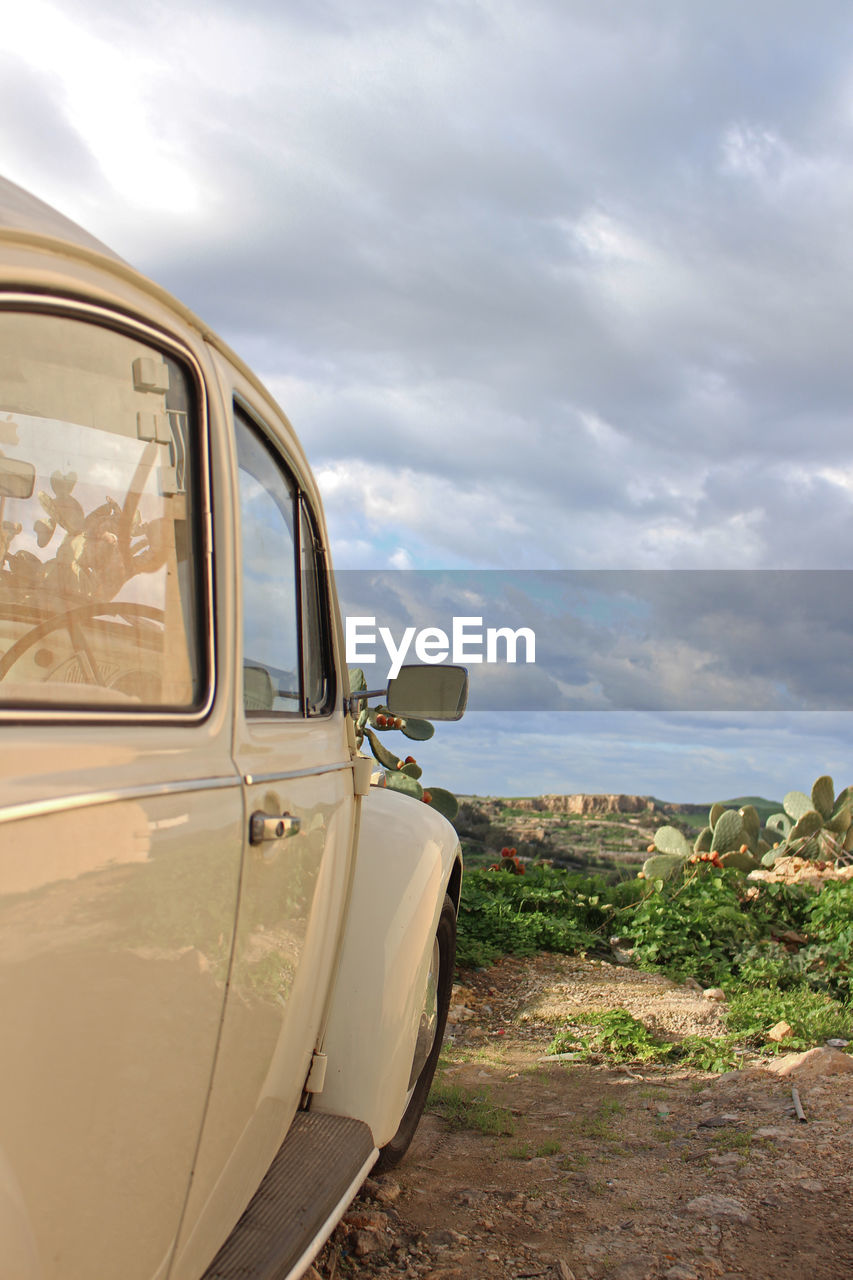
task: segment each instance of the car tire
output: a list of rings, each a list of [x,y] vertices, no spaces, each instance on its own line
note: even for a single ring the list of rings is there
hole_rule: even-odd
[[[427,1057],[410,1090],[405,1110],[399,1126],[393,1138],[381,1148],[374,1172],[381,1173],[396,1166],[405,1154],[411,1142],[425,1106],[441,1050],[451,997],[456,945],[456,912],[452,899],[446,894],[436,932],[433,955],[437,957],[438,969],[435,982],[436,996],[436,1011],[434,1037]]]

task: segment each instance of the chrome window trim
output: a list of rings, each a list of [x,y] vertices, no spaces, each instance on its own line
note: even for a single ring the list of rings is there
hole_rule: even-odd
[[[300,680],[304,682],[302,619],[301,559],[300,534],[302,517],[302,502],[306,505],[314,530],[319,526],[315,510],[301,473],[285,444],[255,406],[232,385],[230,389],[231,403],[229,412],[233,421],[234,408],[239,409],[272,449],[281,458],[295,485],[295,548],[297,559],[298,608],[299,614],[298,634],[300,667]],[[302,700],[303,706],[299,712],[283,711],[271,714],[263,711],[249,713],[242,707],[244,722],[248,725],[259,722],[267,724],[286,721],[323,723],[331,721],[338,710],[337,686],[341,684],[333,640],[334,626],[331,585],[332,580],[325,545],[321,545],[320,556],[325,575],[329,633],[328,644],[329,672],[336,686],[334,696],[330,698],[327,710],[315,715],[306,715],[304,708],[304,688]],[[237,703],[242,703],[242,691]],[[239,550],[242,555],[242,544]]]
[[[84,319],[125,334],[145,339],[157,347],[164,348],[188,366],[193,376],[198,397],[198,423],[201,455],[197,469],[201,502],[199,524],[202,589],[200,600],[202,608],[200,654],[207,658],[206,688],[200,705],[184,710],[166,708],[133,710],[124,706],[108,708],[13,706],[0,707],[0,722],[55,723],[162,723],[177,724],[200,723],[208,717],[214,704],[217,686],[213,570],[213,540],[208,387],[201,366],[195,355],[182,339],[169,332],[123,311],[55,293],[28,292],[0,287],[0,310],[64,316],[74,319]]]
[[[12,804],[0,808],[0,824],[53,814],[105,805],[121,801],[149,799],[166,796],[239,787],[241,782],[239,776],[221,776],[153,784],[144,784],[101,791],[67,795],[53,798]]]

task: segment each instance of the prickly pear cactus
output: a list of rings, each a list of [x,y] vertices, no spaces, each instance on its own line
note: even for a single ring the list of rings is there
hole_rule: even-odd
[[[810,797],[800,791],[789,792],[783,801],[784,813],[771,815],[767,822],[768,838],[773,846],[762,855],[762,864],[772,866],[780,857],[794,855],[807,858],[836,861],[853,851],[853,787],[846,787],[836,798],[833,779],[826,774],[815,780]]]
[[[412,741],[426,741],[434,735],[434,726],[426,720],[392,714],[386,706],[370,707],[363,703],[356,720],[356,743],[360,750],[366,744],[384,771],[385,786],[428,804],[452,822],[458,813],[458,801],[452,793],[440,787],[424,787],[420,781],[422,770],[413,756],[399,757],[380,740],[379,734],[392,730],[400,731]],[[363,670],[356,668],[349,671],[351,692],[364,691],[368,688]]]

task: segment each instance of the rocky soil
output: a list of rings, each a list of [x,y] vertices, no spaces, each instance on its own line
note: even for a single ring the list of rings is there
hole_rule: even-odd
[[[504,959],[488,970],[472,974],[457,992],[438,1092],[458,1086],[466,1128],[454,1128],[435,1112],[426,1114],[405,1162],[392,1174],[369,1180],[309,1274],[312,1280],[354,1276],[375,1280],[399,1276],[419,1280],[734,1280],[841,1280],[853,1272],[853,1059],[832,1049],[751,1061],[737,1072],[717,1077],[674,1067],[622,1067],[544,1060],[555,1028],[581,1010],[624,1007],[663,1035],[712,1034],[720,1027],[720,1004],[656,975],[577,957],[541,956],[531,959]],[[796,1088],[806,1120],[798,1120],[791,1088]]]

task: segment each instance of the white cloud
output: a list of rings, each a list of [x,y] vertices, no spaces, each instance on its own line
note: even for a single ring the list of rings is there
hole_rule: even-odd
[[[853,155],[849,46],[824,37],[848,21],[844,0],[823,0],[818,9],[736,0],[590,5],[583,0],[441,0],[275,3],[265,0],[194,0],[107,10],[99,0],[35,1],[5,14],[0,125],[8,176],[47,198],[178,294],[266,376],[300,434],[328,500],[333,555],[337,564],[658,566],[847,565],[853,539],[849,430],[853,369],[850,361]]]

